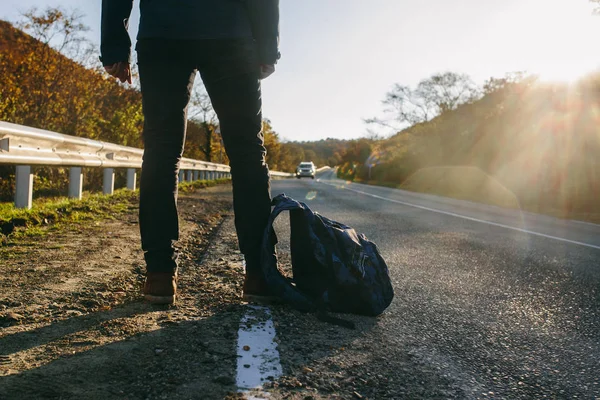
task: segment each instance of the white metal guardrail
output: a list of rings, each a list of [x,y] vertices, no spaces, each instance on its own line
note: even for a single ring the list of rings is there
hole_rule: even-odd
[[[143,150],[131,147],[116,145],[111,143],[76,137],[0,121],[0,164],[9,164],[16,165],[16,177],[15,206],[21,208],[31,208],[32,202],[33,182],[32,165],[56,166],[70,167],[69,186],[69,197],[81,199],[83,182],[82,167],[99,167],[104,169],[103,180],[103,193],[112,194],[114,190],[114,168],[127,168],[127,188],[135,191],[136,179],[136,169],[141,169]],[[191,159],[183,158],[180,164],[179,181],[192,181],[200,179],[230,178],[230,166]],[[293,174],[271,171],[273,177],[289,177]]]

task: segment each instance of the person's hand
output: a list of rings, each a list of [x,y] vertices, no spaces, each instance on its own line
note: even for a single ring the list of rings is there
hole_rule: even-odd
[[[120,62],[110,65],[105,65],[104,67],[107,73],[116,78],[120,80],[121,83],[128,82],[130,85],[132,82],[130,64],[127,62]]]
[[[275,65],[271,64],[261,64],[260,66],[260,70],[259,79],[264,79],[268,77],[275,72]]]

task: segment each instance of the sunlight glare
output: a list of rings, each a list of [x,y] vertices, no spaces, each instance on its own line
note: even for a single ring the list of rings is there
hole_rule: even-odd
[[[551,2],[540,0],[525,0],[513,9],[518,26],[527,27],[525,36],[523,30],[516,31],[517,37],[511,37],[514,42],[519,42],[529,48],[529,52],[518,54],[530,58],[528,65],[524,67],[531,73],[538,76],[541,82],[572,83],[597,70],[600,65],[600,60],[595,53],[595,37],[596,27],[600,22],[600,18],[592,15],[593,5],[586,1],[576,2],[569,0],[556,0]]]
[[[565,83],[574,83],[595,71],[588,67],[576,64],[577,63],[563,63],[565,64],[548,65],[543,68],[541,68],[538,74],[540,82]]]

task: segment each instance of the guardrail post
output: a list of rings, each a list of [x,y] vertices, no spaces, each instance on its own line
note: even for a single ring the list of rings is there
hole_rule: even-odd
[[[193,181],[192,176],[193,171],[192,170],[188,170],[187,172],[186,181],[190,182]]]
[[[20,208],[25,208],[30,209],[32,206],[33,176],[31,172],[31,166],[25,166],[18,165],[16,168],[16,172],[15,176],[16,180],[15,201],[15,207]]]
[[[194,170],[193,173],[193,181],[197,181],[199,177],[199,172],[198,170]]]
[[[103,193],[112,195],[114,192],[114,169],[112,168],[105,168],[103,174]]]
[[[206,172],[207,171],[203,170],[201,171],[200,172],[200,178],[201,180],[205,180],[207,179],[206,176]]]
[[[128,168],[127,171],[127,189],[131,190],[135,190],[136,188],[136,176],[137,176],[135,168]]]
[[[178,182],[180,183],[184,181],[184,172],[185,171],[181,170],[179,172],[178,178]]]
[[[69,174],[69,188],[68,197],[77,199],[81,200],[82,198],[83,176],[82,167],[70,167]]]

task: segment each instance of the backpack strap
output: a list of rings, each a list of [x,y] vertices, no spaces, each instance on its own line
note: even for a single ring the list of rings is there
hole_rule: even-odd
[[[261,250],[261,264],[266,281],[274,294],[300,311],[314,311],[317,307],[310,298],[300,291],[286,278],[281,274],[277,266],[277,260],[274,251],[274,243],[278,243],[273,226],[274,221],[281,212],[295,210],[299,209],[304,210],[305,206],[301,203],[288,197],[284,194],[281,194],[272,199],[273,208],[264,232]]]

